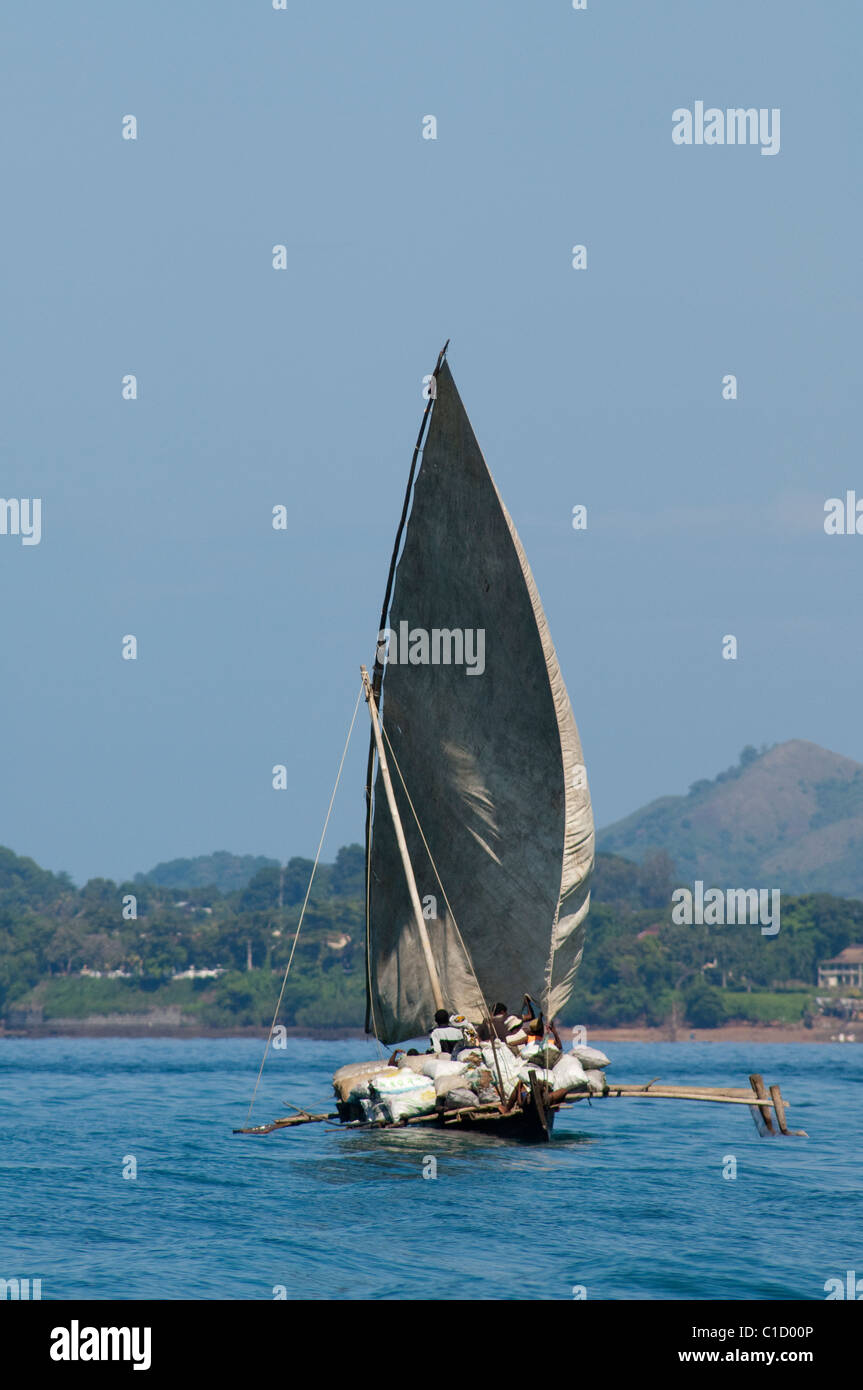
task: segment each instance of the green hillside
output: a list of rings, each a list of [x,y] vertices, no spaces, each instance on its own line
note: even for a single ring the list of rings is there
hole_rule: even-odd
[[[145,882],[164,887],[185,889],[197,887],[215,887],[225,894],[246,887],[255,874],[265,868],[279,868],[278,861],[267,857],[250,855],[238,856],[225,851],[217,851],[210,855],[176,859],[158,864],[146,874],[138,873],[135,877],[136,883]]]
[[[640,862],[660,850],[675,862],[680,884],[692,883],[696,878],[721,886],[773,886],[792,893],[826,893],[863,899],[863,767],[852,760],[798,739],[758,753],[753,747],[743,750],[739,764],[712,779],[695,782],[685,796],[663,796],[598,833],[598,848]]]

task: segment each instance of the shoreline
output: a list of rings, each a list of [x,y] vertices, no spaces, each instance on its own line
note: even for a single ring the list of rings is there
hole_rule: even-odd
[[[651,1043],[686,1042],[712,1042],[789,1043],[827,1044],[840,1041],[863,1042],[863,1025],[832,1020],[827,1026],[807,1028],[802,1025],[730,1023],[714,1029],[697,1029],[679,1028],[673,1031],[668,1028],[627,1027],[587,1029],[588,1040]]]
[[[588,1045],[619,1042],[658,1043],[681,1042],[746,1042],[757,1044],[863,1042],[863,1025],[832,1020],[824,1026],[783,1025],[730,1023],[714,1029],[660,1028],[641,1027],[587,1028]],[[92,1018],[85,1020],[59,1020],[23,1028],[0,1029],[0,1042],[6,1039],[76,1038],[189,1040],[243,1038],[261,1041],[267,1036],[265,1028],[252,1026],[224,1029],[200,1028],[193,1025],[142,1022],[121,1026],[109,1018],[102,1024]],[[310,1028],[285,1027],[286,1036],[321,1041],[372,1041],[372,1037],[359,1028]],[[561,1028],[561,1037],[568,1042],[572,1036],[572,1028]]]

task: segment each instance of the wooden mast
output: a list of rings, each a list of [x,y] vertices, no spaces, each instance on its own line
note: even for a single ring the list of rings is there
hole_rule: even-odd
[[[436,1009],[445,1008],[440,981],[434,959],[401,821],[391,781],[382,738],[377,707],[367,669],[361,665],[361,676],[371,718],[373,735],[377,751],[381,776],[383,781],[398,846],[402,861],[411,902],[430,981]]]

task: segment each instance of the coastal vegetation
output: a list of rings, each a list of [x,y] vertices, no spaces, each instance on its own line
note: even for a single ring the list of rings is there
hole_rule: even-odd
[[[170,1017],[201,1029],[258,1028],[270,1024],[312,866],[310,861],[294,857],[286,865],[223,854],[175,862],[125,884],[95,878],[78,889],[67,875],[53,873],[7,849],[0,849],[0,1020],[11,1029],[108,1016]],[[609,854],[598,855],[585,953],[562,1022],[606,1026],[678,1024],[707,1029],[731,1021],[804,1023],[815,1014],[817,964],[863,937],[863,903],[822,893],[782,897],[781,931],[768,938],[756,926],[673,925],[670,894],[680,878],[668,854],[658,851],[639,863]],[[354,844],[340,849],[333,863],[319,866],[280,1013],[280,1022],[297,1028],[359,1028],[365,1019],[363,849]],[[199,882],[207,871],[219,873],[227,889]]]

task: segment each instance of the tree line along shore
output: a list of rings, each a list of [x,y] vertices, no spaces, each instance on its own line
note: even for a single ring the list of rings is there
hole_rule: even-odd
[[[272,861],[221,855],[166,864],[125,884],[94,878],[82,886],[6,849],[0,849],[0,1027],[9,1034],[104,1033],[203,1036],[259,1030],[270,1024],[312,866],[309,860]],[[642,1030],[646,1037],[731,1036],[734,1029],[772,1041],[789,1036],[821,1041],[853,1030],[860,990],[818,988],[818,964],[863,939],[863,902],[822,893],[782,896],[781,929],[769,938],[754,925],[674,925],[670,898],[679,878],[668,855],[658,851],[639,865],[614,854],[598,854],[584,957],[561,1023],[599,1030]],[[332,863],[319,866],[278,1020],[289,1028],[327,1035],[333,1030],[362,1030],[365,1009],[363,851],[356,845],[341,848]]]

